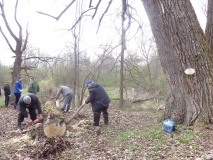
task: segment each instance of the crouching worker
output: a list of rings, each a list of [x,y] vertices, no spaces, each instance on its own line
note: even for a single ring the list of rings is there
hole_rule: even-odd
[[[93,114],[94,118],[94,126],[99,126],[99,124],[101,113],[103,113],[104,122],[107,126],[109,122],[108,119],[108,114],[107,110],[110,102],[111,101],[108,95],[102,86],[96,83],[92,82],[92,80],[88,80],[86,83],[86,87],[87,87],[89,92],[89,96],[86,100],[85,102],[86,104],[91,103],[92,107]]]
[[[19,107],[18,122],[18,128],[16,128],[20,131],[22,131],[23,130],[21,126],[21,124],[24,120],[24,118],[27,118],[28,120],[28,122],[33,121],[37,119],[37,115],[36,110],[38,111],[38,115],[41,116],[38,118],[43,119],[41,106],[40,102],[38,98],[35,94],[29,93],[27,93],[20,97],[19,101],[18,102]],[[28,115],[27,108],[29,111],[29,117]]]

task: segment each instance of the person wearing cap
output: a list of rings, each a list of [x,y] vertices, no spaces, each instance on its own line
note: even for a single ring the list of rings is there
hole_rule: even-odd
[[[21,93],[23,89],[22,88],[22,77],[18,77],[20,78],[15,82],[14,87],[14,94],[16,98],[14,105],[14,108],[15,110],[18,103],[20,96],[21,98]]]
[[[9,86],[10,82],[8,80],[4,86],[5,102],[5,107],[7,108],[9,103],[10,95],[11,97],[11,93],[10,84]]]
[[[107,126],[109,122],[108,119],[108,107],[111,100],[110,99],[108,95],[104,89],[100,84],[96,83],[91,80],[88,80],[85,87],[87,87],[89,92],[89,96],[88,97],[85,101],[86,104],[91,103],[92,107],[94,121],[93,125],[95,126],[99,126],[99,124],[101,113],[103,114],[104,122]]]
[[[58,90],[57,91],[55,99],[57,101],[60,95],[61,94],[62,94],[64,102],[63,101],[63,105],[61,109],[63,111],[65,111],[65,108],[66,110],[67,113],[68,112],[71,106],[71,104],[73,96],[73,90],[67,86],[61,85],[60,85]],[[67,110],[66,108],[66,106],[67,108]]]
[[[21,126],[21,124],[24,120],[24,118],[28,118],[28,121],[33,121],[37,119],[37,115],[36,110],[38,111],[38,115],[40,116],[40,119],[43,119],[41,106],[40,102],[38,98],[35,94],[31,93],[27,93],[20,97],[19,101],[18,102],[19,107],[18,122],[18,130],[21,131],[23,130]],[[30,118],[28,115],[27,108],[29,111]]]
[[[33,77],[31,77],[30,80],[30,82],[28,86],[28,92],[31,93],[37,94],[38,91],[39,93],[39,88],[40,90],[39,85]]]

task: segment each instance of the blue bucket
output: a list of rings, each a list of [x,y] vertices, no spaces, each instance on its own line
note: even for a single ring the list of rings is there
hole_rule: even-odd
[[[163,126],[162,129],[167,132],[171,132],[174,131],[174,119],[170,118],[169,118],[163,122]]]

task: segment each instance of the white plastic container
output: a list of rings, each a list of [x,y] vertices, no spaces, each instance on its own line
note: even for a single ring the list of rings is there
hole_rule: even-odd
[[[56,108],[60,108],[60,101],[58,100],[56,100]]]

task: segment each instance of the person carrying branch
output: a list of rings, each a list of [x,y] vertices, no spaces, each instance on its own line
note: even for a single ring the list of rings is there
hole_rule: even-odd
[[[88,80],[85,87],[87,87],[89,92],[89,96],[88,97],[85,101],[86,104],[91,103],[92,107],[94,121],[93,125],[95,126],[99,126],[99,124],[101,113],[103,114],[104,122],[104,124],[108,125],[109,122],[108,117],[108,111],[109,104],[111,101],[108,95],[102,86],[97,83],[95,83],[91,80]]]
[[[41,120],[43,119],[41,106],[40,102],[38,98],[35,94],[31,93],[27,93],[20,97],[20,98],[18,102],[19,107],[18,122],[18,130],[21,131],[23,130],[21,126],[21,124],[24,120],[24,118],[27,118],[28,123],[29,122],[37,120],[37,114],[38,112],[39,118]],[[29,117],[28,115],[27,108],[29,111]],[[36,109],[37,111],[37,113],[36,114]]]
[[[57,101],[60,95],[61,94],[62,94],[64,102],[63,101],[63,105],[61,109],[63,111],[65,111],[65,108],[66,110],[67,113],[68,112],[71,106],[71,104],[73,96],[73,90],[68,87],[69,86],[60,85],[58,90],[56,94],[55,100]],[[66,108],[66,106],[67,108],[67,110]]]

